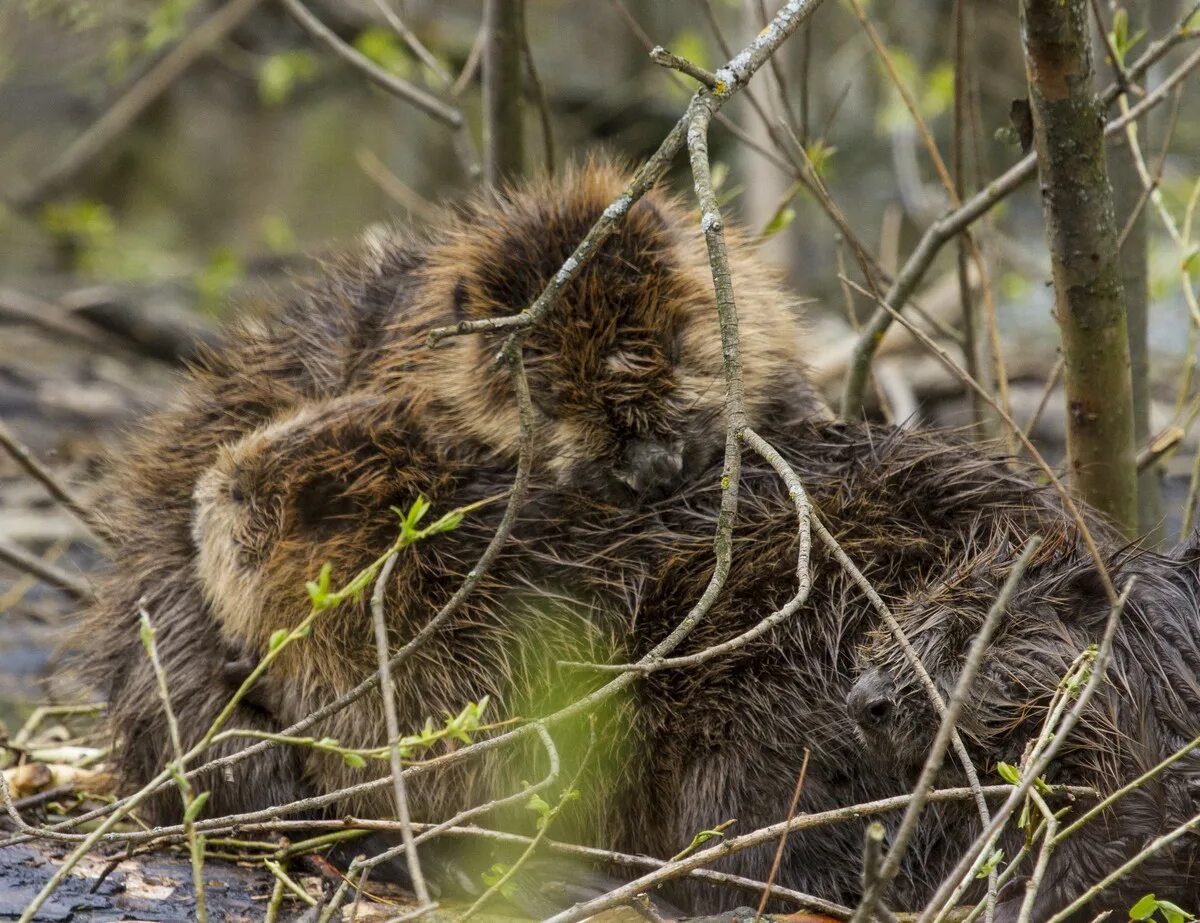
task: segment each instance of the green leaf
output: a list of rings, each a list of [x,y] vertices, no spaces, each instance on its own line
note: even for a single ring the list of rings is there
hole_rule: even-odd
[[[314,81],[319,71],[318,57],[308,50],[296,49],[269,56],[263,61],[258,70],[258,91],[260,100],[267,106],[277,106],[286,101],[296,87]]]
[[[530,795],[525,807],[529,810],[535,811],[542,820],[546,820],[546,817],[550,816],[550,802],[538,795]]]
[[[268,651],[273,652],[282,646],[290,633],[288,629],[281,628],[273,631],[269,638]]]
[[[342,753],[342,757],[346,765],[356,769],[360,769],[366,767],[366,761],[361,755],[351,752]]]
[[[184,817],[185,822],[192,822],[199,816],[209,798],[211,793],[208,791],[204,791],[197,796],[186,809]]]
[[[1004,762],[998,762],[996,768],[999,775],[1007,782],[1014,785],[1019,784],[1021,780],[1019,772],[1016,767]]]
[[[498,863],[492,866],[489,870],[481,874],[481,878],[488,887],[494,887],[500,883],[511,867],[507,865]],[[516,890],[516,882],[509,881],[500,887],[500,894],[506,898],[512,897]]]
[[[295,250],[297,246],[296,236],[288,221],[282,215],[268,215],[261,220],[260,229],[265,245],[274,253],[289,253]]]
[[[1138,921],[1148,919],[1157,909],[1158,903],[1153,893],[1146,895],[1142,898],[1129,909],[1129,919]]]
[[[1167,919],[1168,923],[1184,923],[1184,921],[1194,920],[1195,916],[1172,902],[1165,900],[1157,900],[1158,909],[1162,912]]]
[[[996,849],[988,858],[976,874],[976,878],[981,879],[988,878],[993,869],[997,868],[999,864],[1003,859],[1005,852],[1001,849]]]
[[[358,34],[354,41],[354,47],[366,57],[386,70],[403,77],[409,76],[413,69],[413,63],[400,40],[392,30],[377,26],[370,26]]]
[[[316,581],[307,581],[306,586],[313,608],[319,610],[327,609],[333,603],[330,598],[331,564],[327,562],[323,566]]]
[[[785,229],[793,222],[796,216],[796,212],[794,208],[789,205],[785,205],[775,213],[764,228],[761,234],[762,239],[768,239]]]
[[[818,176],[824,177],[828,174],[829,168],[838,148],[821,140],[817,140],[806,145],[805,152],[814,170]]]

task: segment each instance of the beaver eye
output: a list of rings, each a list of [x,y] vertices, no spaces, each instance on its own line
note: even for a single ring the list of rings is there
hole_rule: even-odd
[[[339,520],[347,518],[356,513],[356,505],[352,497],[344,491],[344,486],[332,479],[316,479],[302,486],[295,496],[295,510],[302,524],[307,527],[319,529],[332,527]]]

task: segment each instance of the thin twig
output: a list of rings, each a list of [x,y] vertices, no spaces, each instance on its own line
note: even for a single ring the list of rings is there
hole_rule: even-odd
[[[798,530],[797,591],[788,602],[739,635],[691,654],[651,661],[617,664],[603,664],[573,661],[559,661],[560,666],[608,672],[636,671],[645,674],[671,669],[692,668],[744,647],[796,613],[807,601],[812,585],[810,569],[811,545],[811,506],[798,476],[777,451],[755,431],[748,427],[743,430],[743,441],[773,467],[784,481],[797,512]]]
[[[82,602],[89,602],[94,599],[93,591],[86,581],[70,574],[15,545],[0,540],[0,561],[29,574],[48,584],[64,591],[73,598]]]
[[[193,808],[196,797],[189,782],[185,777],[185,755],[178,723],[171,701],[166,673],[157,650],[156,634],[147,611],[140,608],[141,639],[155,676],[157,688],[167,723],[174,761],[172,774],[179,788],[184,811],[183,825],[190,852],[196,903],[196,912],[199,923],[207,923],[207,908],[203,874],[205,839],[195,829],[195,812]]]
[[[540,121],[543,146],[544,167],[547,174],[553,175],[556,167],[555,147],[549,98],[538,72],[534,58],[528,32],[528,26],[525,6],[522,3],[521,12],[520,34],[522,55],[525,67],[525,76],[536,103]]]
[[[951,371],[969,386],[981,393],[1022,444],[1033,461],[1047,478],[1069,513],[1087,547],[1110,602],[1114,602],[1117,597],[1106,563],[1078,504],[1049,464],[1011,417],[978,383],[974,381],[942,347],[884,302],[879,302],[880,306],[907,329]],[[861,287],[849,282],[853,287],[864,294],[868,294]]]
[[[764,911],[771,892],[771,887],[775,879],[782,861],[788,835],[784,833],[780,837],[763,892],[756,910],[754,923],[758,923]],[[795,816],[800,796],[802,792],[809,762],[810,752],[806,747],[787,815],[786,820],[790,822]]]
[[[844,387],[841,408],[844,416],[858,416],[872,357],[893,319],[891,311],[903,309],[943,245],[986,213],[1036,173],[1036,156],[1031,153],[953,210],[928,227],[883,299],[883,303],[864,327],[859,338]],[[1121,130],[1163,101],[1172,88],[1200,64],[1200,52],[1194,52],[1151,93],[1119,118],[1109,122],[1105,127],[1106,136]],[[1127,72],[1136,79],[1176,44],[1189,36],[1183,32],[1183,20],[1169,36],[1151,46]],[[1115,89],[1111,88],[1101,97],[1106,104],[1117,98]]]
[[[463,604],[482,578],[491,568],[510,536],[528,491],[532,466],[534,411],[522,360],[519,354],[511,364],[513,383],[519,418],[517,466],[505,511],[486,548],[451,598],[419,632],[390,658],[389,665],[394,670],[432,637]],[[378,687],[379,677],[373,674],[353,689],[282,731],[278,737],[296,736],[343,709]],[[140,791],[114,803],[56,824],[51,830],[60,831],[103,816],[128,810],[168,783],[160,776]],[[222,771],[277,745],[274,740],[264,740],[242,750],[213,760],[189,771],[189,778],[202,773]],[[471,751],[471,747],[456,752],[462,757]]]
[[[380,691],[383,702],[386,728],[389,742],[389,757],[397,819],[401,825],[403,843],[406,853],[408,871],[419,906],[424,907],[430,904],[430,896],[422,873],[413,835],[403,776],[403,767],[400,750],[401,732],[396,708],[394,682],[389,663],[389,647],[385,610],[385,596],[388,582],[399,555],[394,552],[388,558],[376,579],[371,601],[380,683]]]
[[[684,114],[668,134],[654,154],[645,162],[625,189],[608,207],[528,309],[514,315],[477,321],[464,321],[456,325],[433,329],[429,335],[430,346],[448,337],[478,332],[509,330],[518,333],[535,325],[557,302],[560,293],[588,264],[602,245],[615,231],[630,209],[664,174],[687,141],[687,132],[699,107],[710,109],[710,115],[744,87],[766,60],[820,5],[823,0],[789,0],[772,22],[740,53],[715,72],[724,90],[702,98],[701,93],[708,94],[707,88],[695,95]],[[511,334],[501,351],[501,356],[508,359],[518,347],[519,337]]]
[[[102,548],[108,548],[112,535],[111,529],[100,515],[82,501],[53,474],[41,464],[4,423],[0,421],[0,445],[28,475],[42,485],[51,496],[75,517]]]
[[[835,823],[855,821],[901,809],[911,800],[912,795],[900,795],[863,804],[816,813],[801,813],[790,821],[783,821],[740,836],[723,840],[717,845],[690,855],[676,862],[667,864],[603,896],[580,904],[551,918],[547,923],[571,923],[627,901],[637,894],[657,887],[665,882],[682,876],[695,869],[714,864],[727,856],[755,846],[776,841],[780,835],[819,828]],[[932,791],[928,797],[929,803],[946,803],[973,799],[975,793],[967,788]],[[1013,788],[1007,784],[983,787],[984,796],[1001,797],[1012,794]]]
[[[445,90],[449,90],[454,80],[441,63],[419,39],[392,7],[388,0],[373,0],[374,4],[394,31],[399,35],[412,51],[430,71]]]
[[[370,81],[395,96],[409,103],[454,131],[457,149],[467,174],[473,176],[478,172],[477,159],[466,130],[466,122],[460,110],[449,105],[427,91],[379,66],[343,40],[319,19],[299,0],[280,0],[291,15],[314,39],[322,43],[337,57],[366,76]]]
[[[656,45],[649,53],[651,60],[660,65],[678,71],[691,77],[712,91],[717,88],[717,79],[714,74],[685,58],[679,56],[667,50],[660,45]]]

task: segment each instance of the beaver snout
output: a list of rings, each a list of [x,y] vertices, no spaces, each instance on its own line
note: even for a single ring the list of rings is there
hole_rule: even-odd
[[[859,678],[847,696],[846,704],[850,717],[865,731],[876,731],[882,728],[893,715],[895,704],[895,685],[890,675],[886,671],[876,668],[869,671]]]
[[[628,487],[636,496],[651,499],[668,494],[680,481],[683,469],[682,450],[677,446],[653,440],[634,440],[625,450],[623,462],[613,473],[617,480]]]

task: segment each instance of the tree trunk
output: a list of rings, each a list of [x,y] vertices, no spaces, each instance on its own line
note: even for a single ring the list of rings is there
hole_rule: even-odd
[[[484,114],[483,123],[484,145],[484,180],[492,186],[521,177],[524,166],[523,137],[522,65],[521,48],[523,0],[486,0],[484,9],[486,40],[482,65]]]
[[[1129,536],[1137,530],[1137,486],[1129,344],[1112,192],[1106,166],[1102,111],[1094,91],[1086,0],[1024,0],[1022,7],[1027,72],[1044,210],[1056,292],[1056,305],[1066,366],[1068,458],[1072,483],[1078,494],[1105,514]]]
[[[1126,235],[1119,254],[1122,279],[1126,300],[1131,369],[1135,445],[1140,449],[1148,444],[1151,436],[1148,328],[1148,260],[1147,209],[1142,207],[1130,224],[1134,211],[1144,204],[1144,190],[1126,134],[1122,132],[1113,136],[1109,143],[1109,165],[1113,188],[1117,228]],[[1162,468],[1152,464],[1138,476],[1138,528],[1149,546],[1159,546],[1165,539],[1162,500]],[[1131,34],[1149,26],[1149,4],[1144,0],[1128,0],[1123,4],[1129,16]],[[1142,125],[1141,139],[1145,139],[1147,125]]]

